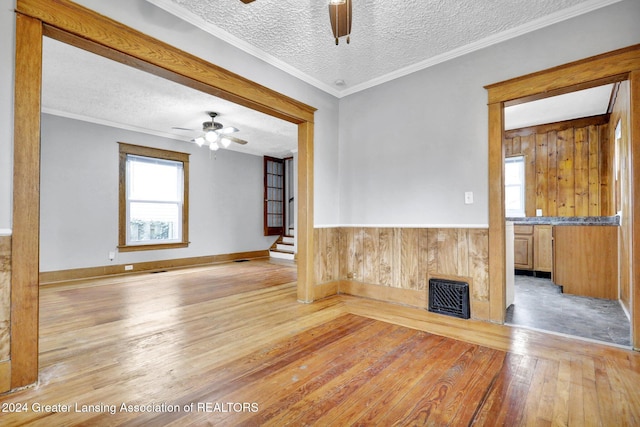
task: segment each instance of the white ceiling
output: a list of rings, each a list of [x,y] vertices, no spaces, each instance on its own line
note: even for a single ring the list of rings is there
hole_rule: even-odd
[[[517,129],[531,126],[605,114],[607,114],[614,84],[606,85],[546,98],[530,102],[507,107],[504,112],[505,130]]]
[[[43,89],[42,94],[43,112],[188,142],[201,134],[203,122],[210,121],[207,111],[214,111],[220,114],[215,121],[227,126],[233,126],[241,131],[232,135],[248,141],[247,145],[232,144],[229,149],[250,154],[283,157],[291,154],[297,147],[297,126],[287,122],[224,100],[88,52],[49,38],[45,38],[43,52]],[[191,132],[173,129],[173,126],[195,130]]]
[[[350,45],[343,38],[336,47],[331,31],[326,0],[258,0],[246,5],[239,0],[146,0],[175,15],[325,91],[339,97],[350,94],[489,45],[604,6],[620,0],[494,0],[490,2],[471,0],[405,0],[401,3],[393,1],[353,0],[353,22]],[[43,57],[43,112],[50,113],[187,141],[198,135],[204,121],[208,120],[207,111],[220,112],[219,123],[241,129],[235,136],[250,141],[245,147],[233,143],[230,149],[252,154],[282,156],[289,154],[297,145],[297,130],[295,125],[248,109],[50,39],[46,39]],[[578,106],[590,105],[582,93]],[[175,131],[172,127],[191,128],[194,132]],[[346,81],[344,87],[333,84],[338,79]],[[592,113],[575,112],[582,118]],[[552,111],[546,104],[542,110]],[[551,116],[547,122],[559,120]],[[539,113],[525,112],[529,116]]]
[[[350,44],[343,38],[338,46],[335,45],[328,14],[328,0],[256,0],[248,5],[236,0],[146,0],[173,14],[279,67],[336,96],[348,94],[469,52],[619,1],[615,0],[413,0],[390,1],[378,0],[352,0],[352,27]],[[344,80],[345,86],[335,86],[335,80]]]

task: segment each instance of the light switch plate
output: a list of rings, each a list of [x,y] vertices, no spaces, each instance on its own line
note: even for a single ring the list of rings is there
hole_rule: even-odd
[[[470,192],[465,192],[465,204],[473,204],[473,192],[472,192],[468,191]]]

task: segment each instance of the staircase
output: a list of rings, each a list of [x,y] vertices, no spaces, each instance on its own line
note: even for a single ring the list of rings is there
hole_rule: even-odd
[[[295,238],[293,229],[289,229],[288,234],[279,238],[274,244],[271,248],[269,252],[271,258],[283,259],[292,261],[295,260],[296,253]]]

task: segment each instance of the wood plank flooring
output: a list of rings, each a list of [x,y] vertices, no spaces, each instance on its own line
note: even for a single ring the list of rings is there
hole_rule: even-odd
[[[34,387],[0,397],[0,425],[162,425],[271,426],[426,425],[511,425],[594,425],[611,426],[640,425],[640,353],[515,328],[436,315],[420,310],[348,296],[335,296],[309,305],[296,302],[295,269],[291,264],[253,261],[47,287],[41,290],[40,347],[40,383]]]

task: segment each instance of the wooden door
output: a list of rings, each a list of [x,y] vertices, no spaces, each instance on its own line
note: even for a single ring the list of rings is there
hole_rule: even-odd
[[[284,193],[284,185],[285,181],[284,172],[284,160],[276,158],[264,156],[264,236],[277,235],[284,235],[284,204],[285,200]]]

